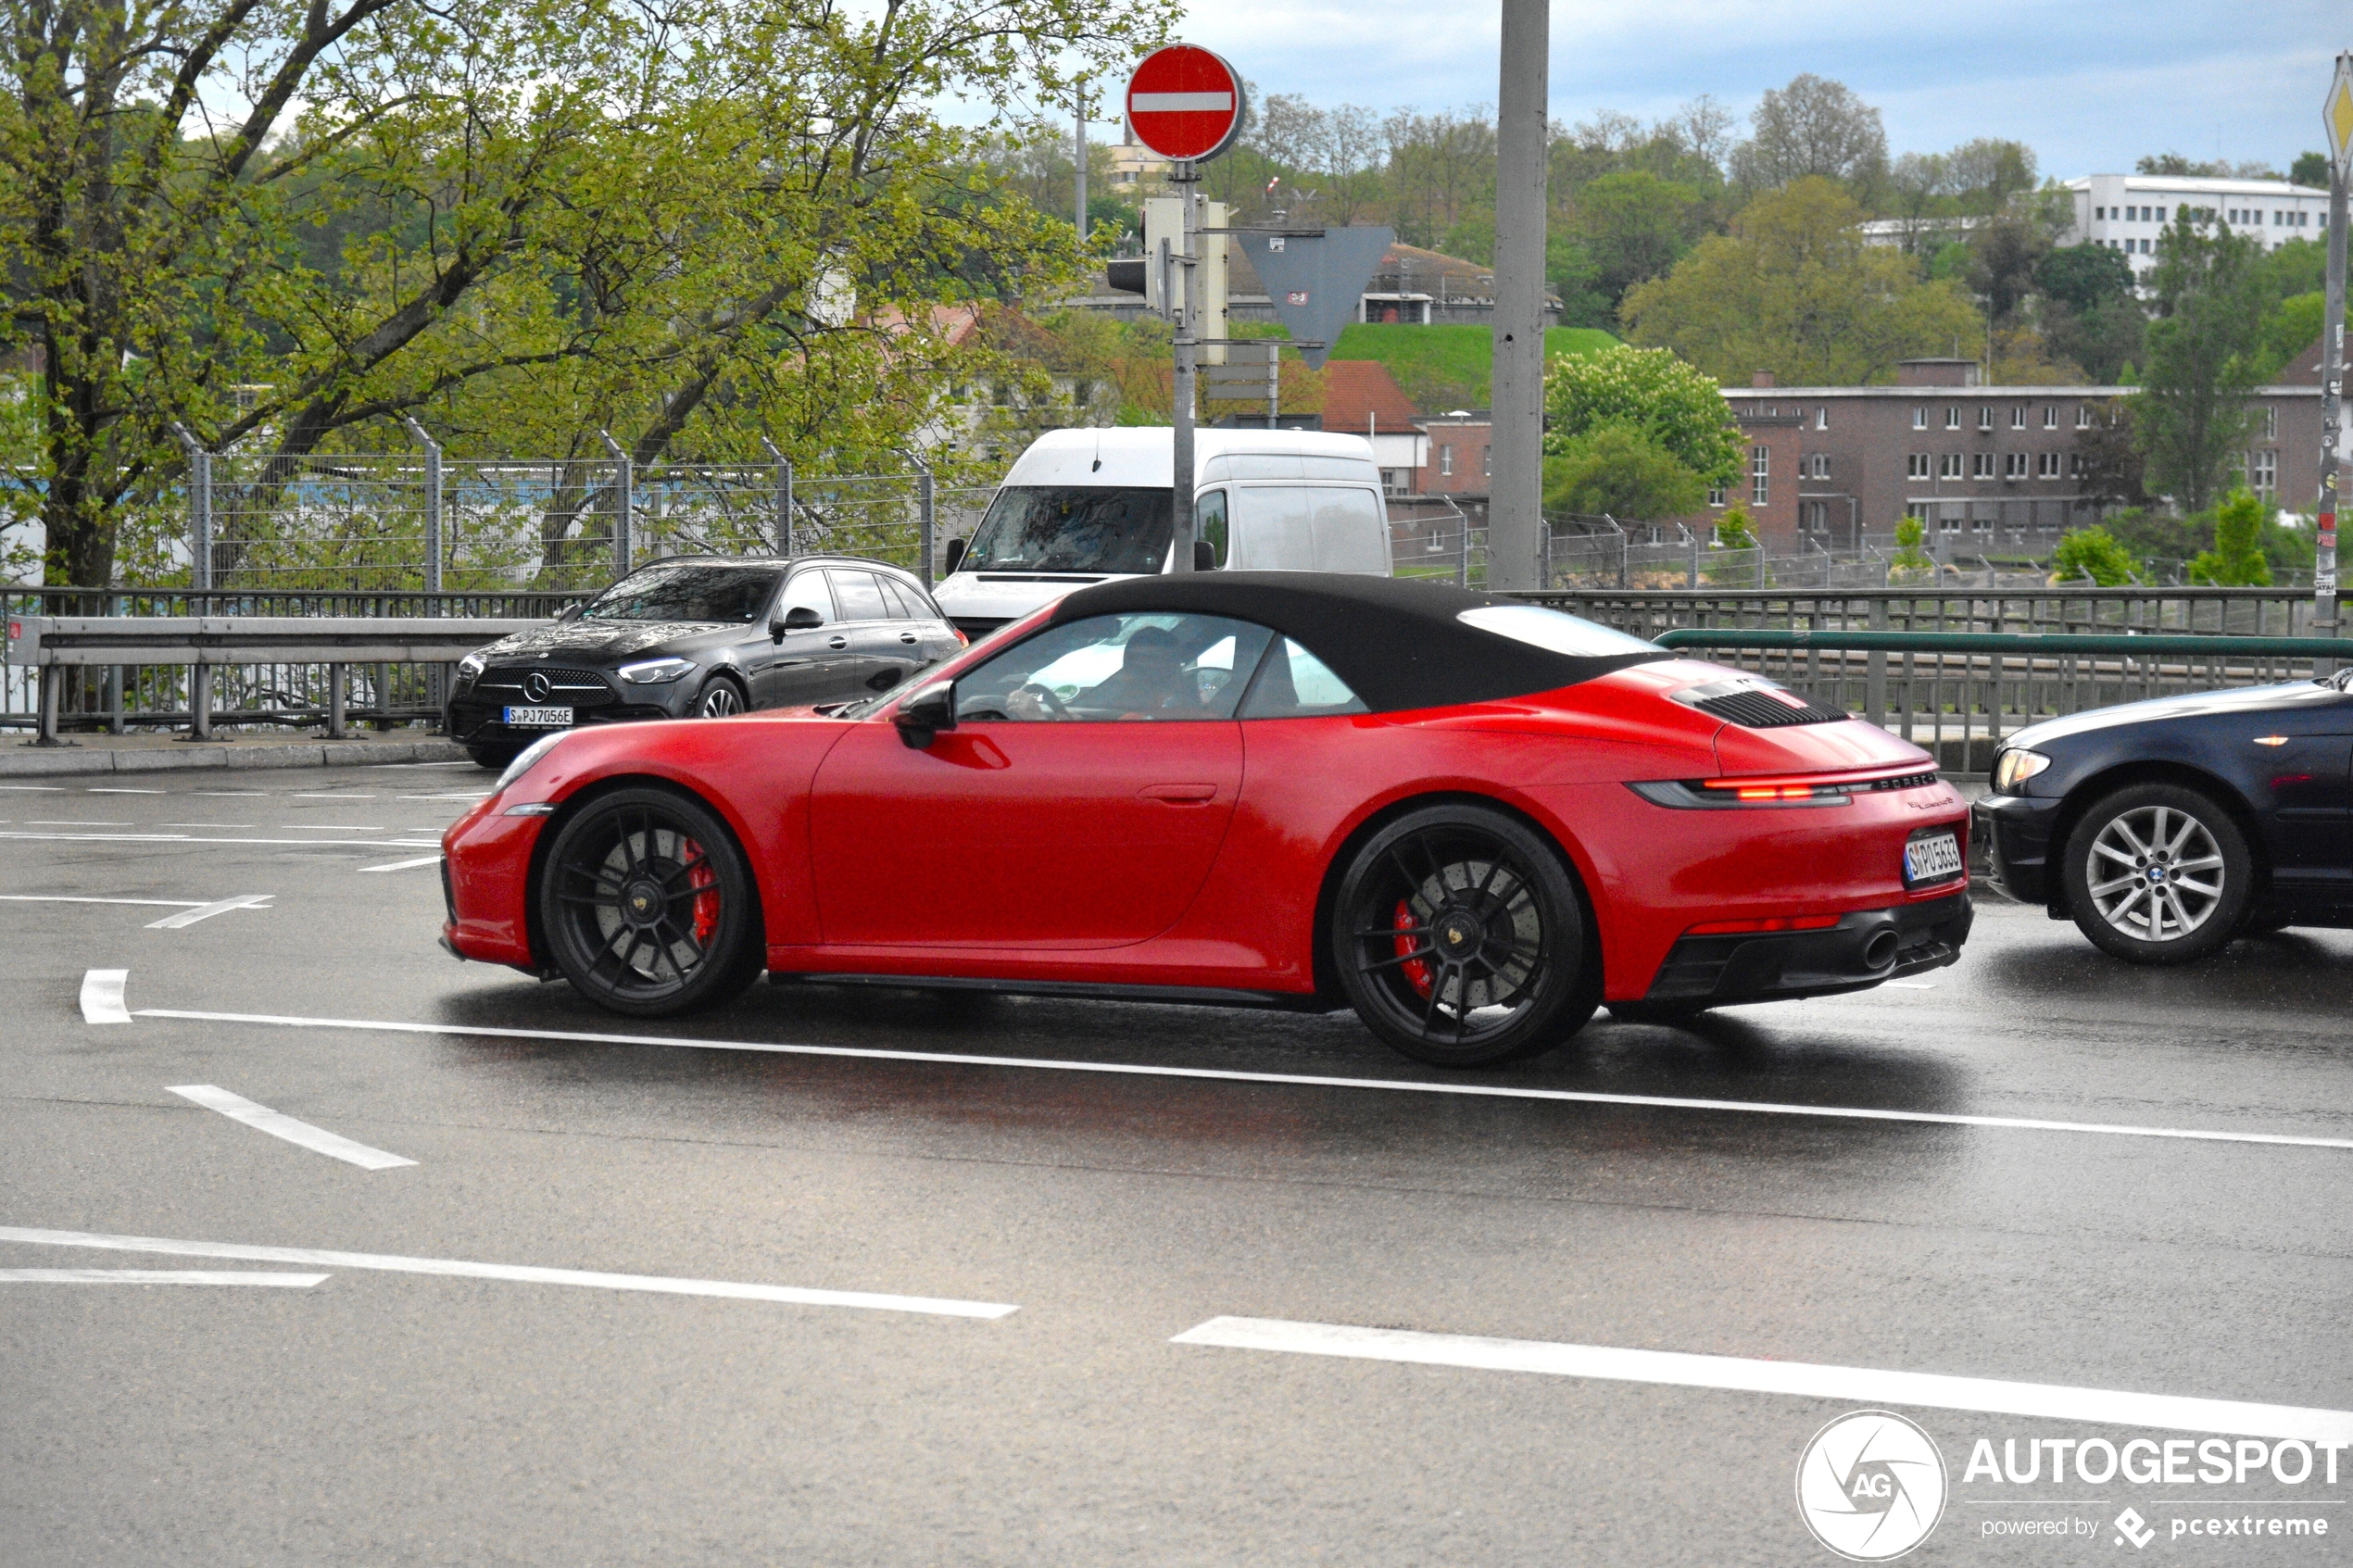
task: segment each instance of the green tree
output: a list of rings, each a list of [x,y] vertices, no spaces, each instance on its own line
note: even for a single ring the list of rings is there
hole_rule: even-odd
[[[2066,533],[2053,554],[2053,576],[2062,584],[2080,582],[2087,572],[2099,586],[2122,586],[2133,581],[2134,561],[2131,554],[2105,527],[2095,526]]]
[[[1667,272],[1690,246],[1704,203],[1699,191],[1642,170],[1625,170],[1602,176],[1587,184],[1576,198],[1576,231],[1597,265],[1597,286],[1614,304],[1631,285]]]
[[[1924,520],[1907,514],[1897,521],[1894,531],[1895,552],[1889,562],[1894,570],[1907,572],[1919,572],[1932,570],[1935,563],[1925,548],[1926,528]]]
[[[2148,277],[2159,317],[2148,327],[2143,388],[2131,399],[2136,445],[2147,461],[2151,487],[2174,495],[2185,510],[2202,510],[2221,488],[2224,474],[2244,445],[2254,414],[2247,397],[2259,382],[2261,297],[2255,264],[2261,253],[2259,239],[2233,233],[2185,209],[2158,240],[2158,259]]]
[[[2047,298],[2082,316],[2133,296],[2135,282],[2131,265],[2120,252],[2100,245],[2087,243],[2047,250],[2034,264],[2033,286]]]
[[[1629,289],[1619,312],[1634,343],[1668,346],[1721,382],[1746,384],[1752,370],[1771,370],[1786,384],[1856,384],[1891,381],[1898,360],[1924,354],[1949,354],[1955,342],[1982,343],[1984,325],[1965,287],[1954,281],[1921,282],[1912,258],[1893,248],[1865,245],[1860,228],[1865,214],[1856,201],[1830,181],[1809,177],[1755,200],[1735,220],[1731,233],[1704,239],[1668,275]]]
[[[2189,561],[2187,574],[2192,583],[2226,586],[2268,585],[2273,580],[2261,544],[2266,508],[2260,498],[2246,487],[2233,491],[2214,511],[2214,548],[2199,553]]]
[[[1543,502],[1547,509],[1590,515],[1604,513],[1620,520],[1649,521],[1698,510],[1705,504],[1707,483],[1643,429],[1628,424],[1605,424],[1562,445],[1559,453],[1545,458]]]
[[[1752,119],[1754,137],[1731,153],[1733,179],[1751,191],[1782,188],[1804,179],[1841,181],[1860,198],[1872,199],[1887,175],[1887,143],[1881,114],[1843,83],[1806,73],[1794,77],[1785,88],[1765,91]]]
[[[1718,387],[1704,374],[1668,351],[1620,346],[1598,354],[1555,357],[1547,366],[1545,395],[1547,423],[1543,447],[1548,454],[1567,458],[1577,444],[1604,427],[1619,426],[1641,432],[1653,445],[1687,469],[1702,488],[1731,483],[1741,470],[1742,442]]]
[[[1718,547],[1729,549],[1753,549],[1760,546],[1749,513],[1742,503],[1734,501],[1717,521],[1715,527],[1715,542]]]
[[[2298,155],[2291,167],[2288,177],[2292,182],[2312,189],[2328,190],[2330,183],[2330,164],[2326,154],[2316,151],[2309,151]]]

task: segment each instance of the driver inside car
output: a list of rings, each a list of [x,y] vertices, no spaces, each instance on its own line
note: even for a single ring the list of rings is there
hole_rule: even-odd
[[[1076,695],[1076,705],[1100,713],[1152,717],[1189,715],[1200,708],[1198,686],[1184,667],[1182,645],[1172,632],[1149,625],[1133,633],[1123,647],[1121,669],[1101,683]],[[1038,686],[1026,685],[1009,695],[1006,711],[1016,720],[1047,720],[1063,717]]]

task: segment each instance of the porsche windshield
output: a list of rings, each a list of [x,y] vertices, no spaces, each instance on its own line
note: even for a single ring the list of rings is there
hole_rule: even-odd
[[[1009,487],[1000,491],[974,536],[959,570],[1149,574],[1163,571],[1172,537],[1171,491],[1164,488],[1063,487]]]
[[[778,574],[775,571],[701,562],[650,567],[610,587],[583,611],[585,620],[660,622],[749,623],[755,620],[773,594]]]

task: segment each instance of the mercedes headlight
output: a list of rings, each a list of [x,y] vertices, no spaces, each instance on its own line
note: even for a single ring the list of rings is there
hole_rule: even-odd
[[[681,658],[670,657],[643,661],[620,667],[617,673],[624,683],[638,684],[666,684],[675,681],[696,669],[694,662]]]
[[[492,792],[495,797],[523,777],[558,744],[566,737],[566,732],[559,732],[545,736],[533,743],[515,757],[498,777]]]
[[[1992,782],[1995,793],[2012,794],[2018,785],[2048,768],[2052,759],[2045,755],[2030,750],[2012,748],[2003,750],[1995,759]]]
[[[462,684],[471,684],[483,673],[486,666],[486,660],[483,652],[478,651],[468,654],[459,660],[457,667],[459,680]]]

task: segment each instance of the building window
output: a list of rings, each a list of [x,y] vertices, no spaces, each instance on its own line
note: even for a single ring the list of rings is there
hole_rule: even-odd
[[[1957,430],[1961,428],[1960,408],[1956,406],[1948,406],[1945,410],[1944,427],[1949,430]]]
[[[1975,480],[1988,480],[1994,477],[1994,454],[1986,452],[1972,453],[1971,478]]]
[[[2106,216],[2106,208],[2103,207],[2095,207],[2095,220],[2105,220]]]
[[[2090,428],[2092,424],[2091,406],[2079,404],[2076,408],[2075,428],[2080,430]]]
[[[1906,463],[1906,479],[1911,480],[1923,480],[1931,477],[1931,455],[1916,453],[1907,455]]]
[[[1912,409],[1912,428],[1917,431],[1928,429],[1927,412],[1924,407],[1915,406]]]
[[[2268,405],[2264,407],[2262,418],[2263,438],[2267,440],[2276,440],[2278,436],[2278,410],[2276,405]]]
[[[1450,445],[1441,445],[1440,449],[1440,472],[1441,476],[1451,477],[1453,472],[1453,447]]]
[[[1826,431],[1828,426],[1826,407],[1817,407],[1814,428],[1818,431]]]
[[[2063,477],[2065,453],[2052,451],[2037,454],[2036,474],[2039,479],[2057,479]]]
[[[1963,455],[1957,453],[1940,454],[1938,478],[1959,480],[1963,475]]]
[[[1990,404],[1979,407],[1977,427],[1981,432],[1992,432],[1994,423],[1994,410]]]
[[[2081,453],[2070,453],[2069,457],[2069,477],[2079,479],[2084,474],[2084,458]]]
[[[2273,449],[2261,449],[2252,455],[2251,476],[2252,488],[2268,499],[2275,495],[2277,488],[2277,471],[2278,453]]]
[[[2013,481],[2022,479],[2028,476],[2030,455],[2024,452],[2012,452],[2005,455],[2004,469],[2004,479]]]
[[[1768,504],[1769,493],[1769,452],[1768,447],[1761,445],[1752,446],[1752,504],[1760,508]]]
[[[1950,534],[1957,534],[1962,531],[1963,519],[1957,513],[1947,510],[1940,520],[1940,532]]]
[[[1831,475],[1830,458],[1827,454],[1814,454],[1807,460],[1807,472],[1810,478],[1827,481]]]
[[[1925,522],[1929,518],[1930,504],[1925,502],[1910,502],[1906,505],[1905,512],[1907,518]]]
[[[2055,406],[2044,406],[2042,424],[2044,429],[2050,430],[2057,428],[2057,412]]]
[[[1708,504],[1711,508],[1721,508],[1727,505],[1727,492],[1724,486],[1712,486],[1708,493]]]
[[[2025,405],[2013,406],[2011,412],[2011,429],[2016,430],[2023,430],[2027,428],[2027,408]]]

